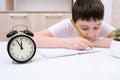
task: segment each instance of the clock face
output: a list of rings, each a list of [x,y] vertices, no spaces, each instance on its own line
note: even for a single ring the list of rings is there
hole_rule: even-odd
[[[29,37],[25,35],[18,35],[14,37],[8,42],[8,46],[7,49],[9,54],[12,59],[18,62],[25,62],[31,59],[34,55],[36,51],[36,47],[34,41]]]

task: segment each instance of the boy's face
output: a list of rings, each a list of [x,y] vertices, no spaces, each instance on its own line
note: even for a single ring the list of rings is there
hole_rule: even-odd
[[[99,34],[101,30],[101,24],[102,20],[97,21],[99,20],[94,21],[92,18],[90,21],[88,21],[79,19],[76,23],[76,24],[81,30],[84,35],[85,35],[86,39],[91,40],[89,41],[93,41]]]

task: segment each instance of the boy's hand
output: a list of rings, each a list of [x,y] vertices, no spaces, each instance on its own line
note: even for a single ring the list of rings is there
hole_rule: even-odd
[[[78,38],[70,38],[66,39],[66,47],[70,49],[80,50],[84,50],[90,48],[91,45],[92,47],[92,43],[86,39],[85,39],[81,37],[76,37]]]

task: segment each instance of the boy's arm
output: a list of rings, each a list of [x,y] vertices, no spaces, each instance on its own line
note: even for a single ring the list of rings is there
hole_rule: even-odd
[[[114,32],[111,32],[108,36],[107,38],[103,39],[99,39],[92,42],[94,47],[100,47],[109,48],[111,44],[112,39],[113,41]]]
[[[35,33],[33,38],[35,42],[37,47],[40,48],[64,48],[75,49],[80,50],[81,49],[85,49],[89,47],[91,44],[92,46],[91,42],[85,39],[80,37],[72,38],[61,38],[53,37],[51,33],[47,30],[45,30],[43,31],[37,32]]]
[[[108,38],[113,38],[115,33],[114,31],[112,32],[108,35]]]
[[[101,39],[95,40],[92,42],[94,47],[100,47],[105,48],[109,48],[111,44],[111,42],[113,38],[104,38],[106,39]]]
[[[47,30],[42,30],[44,31],[35,32],[34,35],[33,40],[35,41],[36,45],[36,46],[40,48],[40,47],[44,48],[44,47],[48,48],[46,47],[63,47],[64,45],[65,44],[62,45],[58,43],[62,43],[62,40],[59,40],[56,38],[57,39],[53,38],[53,37],[51,33]]]

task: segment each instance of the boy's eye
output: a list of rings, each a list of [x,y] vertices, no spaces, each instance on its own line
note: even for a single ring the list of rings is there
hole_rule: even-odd
[[[88,28],[82,28],[82,30],[88,30]]]
[[[94,29],[99,29],[99,27],[95,27]]]

